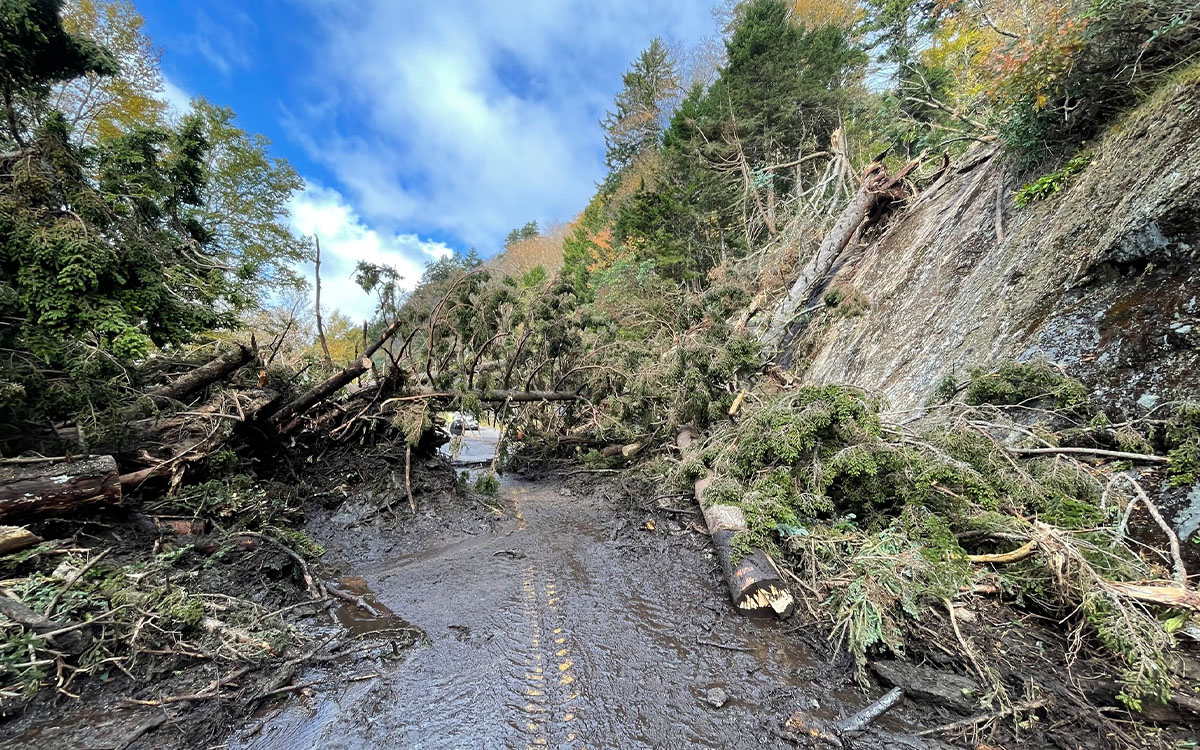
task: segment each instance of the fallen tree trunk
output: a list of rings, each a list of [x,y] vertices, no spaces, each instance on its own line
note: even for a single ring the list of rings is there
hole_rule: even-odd
[[[74,513],[85,507],[120,503],[122,496],[116,461],[112,456],[103,455],[77,459],[57,459],[44,462],[0,465],[0,519],[19,518],[69,512]]]
[[[713,479],[706,470],[706,475],[696,481],[694,490],[719,559],[734,605],[743,612],[769,608],[782,617],[789,616],[794,609],[795,603],[775,563],[766,552],[756,549],[736,561],[733,544],[735,537],[748,529],[741,508],[724,505],[705,506],[702,495]],[[698,435],[686,426],[677,436],[677,445],[681,451],[686,450]]]
[[[309,391],[292,400],[270,418],[270,422],[280,434],[286,434],[299,426],[299,416],[317,404],[329,398],[347,385],[373,368],[372,356],[399,330],[401,322],[397,320],[384,329],[374,342],[364,350],[361,357],[345,368],[327,379]]]
[[[364,356],[310,390],[294,399],[270,417],[270,422],[280,434],[286,434],[299,425],[298,417],[312,407],[330,397],[357,378],[373,368],[373,363],[369,356]]]
[[[239,343],[231,350],[216,357],[207,363],[163,386],[151,390],[147,393],[152,399],[179,401],[184,399],[210,384],[224,379],[249,362],[255,355],[255,351],[249,347]]]
[[[873,163],[865,170],[860,188],[826,235],[814,255],[803,268],[784,299],[780,301],[763,336],[764,343],[777,347],[782,344],[793,321],[799,311],[807,308],[818,285],[829,273],[864,221],[884,203],[898,201],[908,196],[903,183],[919,162],[912,162],[890,178],[879,161]]]

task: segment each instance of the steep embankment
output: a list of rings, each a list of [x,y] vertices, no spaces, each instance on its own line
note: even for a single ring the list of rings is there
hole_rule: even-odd
[[[1194,74],[1188,82],[1169,85],[1094,144],[1092,162],[1059,193],[1025,207],[1016,207],[1011,194],[1024,182],[996,147],[980,147],[967,155],[837,273],[829,286],[859,291],[868,301],[862,312],[831,309],[810,324],[780,355],[814,382],[848,382],[883,394],[897,410],[923,405],[946,375],[964,376],[967,368],[1041,356],[1063,365],[1092,388],[1100,402],[1127,409],[1196,395],[1200,390],[1200,120],[1200,82]]]

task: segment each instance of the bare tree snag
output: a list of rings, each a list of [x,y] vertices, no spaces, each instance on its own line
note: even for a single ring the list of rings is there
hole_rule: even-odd
[[[314,234],[315,248],[315,316],[319,340],[326,360],[327,367],[332,371],[333,365],[324,330],[321,309],[320,250],[319,236]]]
[[[249,362],[255,355],[255,351],[249,347],[239,343],[231,350],[217,357],[168,384],[151,390],[148,395],[155,399],[179,401],[184,399],[210,384],[224,379]]]
[[[827,234],[814,255],[803,268],[783,300],[779,303],[763,337],[766,343],[776,346],[780,345],[798,312],[808,306],[814,291],[831,270],[862,224],[885,202],[889,203],[904,199],[908,193],[903,183],[919,162],[911,162],[894,176],[888,176],[882,163],[875,161],[865,170],[859,189]]]
[[[42,538],[23,527],[13,526],[0,526],[0,556],[36,545],[41,542]]]
[[[120,503],[122,496],[116,461],[112,456],[103,455],[79,459],[68,459],[34,463],[0,465],[0,518],[6,519],[48,515],[70,512],[75,513],[88,506]]]
[[[708,471],[704,477],[696,481],[694,491],[719,558],[734,605],[742,612],[771,608],[778,616],[787,617],[794,610],[795,602],[774,562],[766,552],[756,549],[735,561],[733,543],[734,538],[748,529],[741,508],[725,505],[704,506],[703,493],[713,479]],[[698,435],[686,426],[677,436],[676,443],[681,451],[686,450]]]

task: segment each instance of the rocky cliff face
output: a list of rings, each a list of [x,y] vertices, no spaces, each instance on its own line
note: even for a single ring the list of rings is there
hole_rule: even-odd
[[[865,297],[866,307],[844,305],[823,311],[780,356],[812,381],[853,383],[887,397],[893,410],[919,410],[946,375],[966,376],[967,368],[1043,356],[1085,382],[1108,408],[1135,414],[1171,400],[1200,397],[1200,80],[1165,88],[1093,145],[1093,161],[1058,194],[1021,208],[1011,198],[1020,181],[996,147],[981,147],[968,154],[837,272],[828,287]]]

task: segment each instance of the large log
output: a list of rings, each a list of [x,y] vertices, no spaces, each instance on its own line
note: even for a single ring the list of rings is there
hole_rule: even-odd
[[[703,498],[704,492],[713,479],[706,469],[706,475],[695,482],[694,490],[715,548],[735,607],[744,612],[769,608],[781,617],[789,616],[794,611],[795,603],[775,563],[764,550],[755,549],[735,561],[733,542],[737,535],[748,530],[741,508],[725,505],[705,505]],[[685,451],[698,436],[691,428],[685,427],[678,433],[676,441],[680,450]]]
[[[250,361],[256,354],[251,348],[239,343],[231,350],[220,355],[169,383],[149,391],[148,395],[157,400],[182,400],[210,384],[224,379]]]
[[[817,251],[803,268],[786,295],[779,303],[762,338],[766,344],[778,346],[783,342],[798,311],[806,309],[820,283],[829,273],[862,224],[883,203],[901,200],[908,194],[903,183],[920,162],[913,161],[894,176],[889,176],[880,162],[874,162],[864,172],[860,188],[824,238]]]
[[[373,368],[373,363],[369,356],[364,356],[310,390],[294,399],[269,418],[270,422],[280,434],[286,434],[298,426],[300,416],[312,407],[330,397],[357,378]]]
[[[21,518],[66,513],[75,513],[84,508],[99,505],[120,503],[122,496],[116,461],[112,456],[103,455],[77,459],[54,459],[43,462],[8,464],[0,464],[0,519]]]

